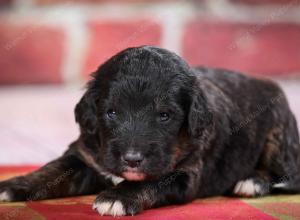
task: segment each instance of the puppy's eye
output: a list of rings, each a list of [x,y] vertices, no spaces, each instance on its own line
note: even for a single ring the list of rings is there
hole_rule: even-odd
[[[109,109],[107,112],[107,116],[111,119],[114,119],[116,117],[116,113],[113,109]]]
[[[161,112],[160,115],[160,121],[164,122],[169,120],[170,117],[168,113],[164,112]]]

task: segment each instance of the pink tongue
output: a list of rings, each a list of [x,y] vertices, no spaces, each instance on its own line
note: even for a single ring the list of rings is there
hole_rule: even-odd
[[[126,171],[127,172],[123,172],[122,175],[126,180],[133,181],[141,181],[145,179],[145,174],[141,173]]]

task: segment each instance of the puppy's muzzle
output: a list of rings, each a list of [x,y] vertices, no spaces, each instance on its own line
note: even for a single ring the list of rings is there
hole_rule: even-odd
[[[133,168],[138,168],[143,161],[144,160],[144,156],[141,153],[137,152],[129,151],[131,152],[128,152],[124,155],[121,157],[121,159],[124,163],[125,165],[130,167]]]
[[[122,173],[122,175],[126,180],[131,181],[141,181],[145,179],[146,177],[145,173],[141,172],[140,168],[141,164],[144,160],[144,156],[139,152],[133,151],[128,151],[130,152],[126,152],[122,157],[121,155],[121,160],[125,167],[125,169]]]

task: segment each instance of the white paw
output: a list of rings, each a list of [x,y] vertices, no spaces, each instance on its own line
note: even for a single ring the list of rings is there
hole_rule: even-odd
[[[288,186],[288,184],[286,183],[279,183],[275,184],[271,187],[276,188],[284,188]]]
[[[234,191],[233,189],[234,194],[241,196],[251,196],[260,195],[262,193],[262,189],[260,185],[255,183],[254,182],[252,179],[246,179],[248,180],[239,181],[235,186]]]
[[[117,200],[113,202],[95,202],[93,205],[93,209],[98,211],[99,214],[102,215],[121,216],[127,215],[126,214],[123,205],[120,200]]]
[[[11,201],[11,197],[7,191],[3,191],[5,192],[1,192],[0,195],[0,201],[7,201],[7,202]]]

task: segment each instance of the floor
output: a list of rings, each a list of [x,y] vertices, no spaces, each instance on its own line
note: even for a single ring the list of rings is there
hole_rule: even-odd
[[[73,111],[74,107],[84,91],[83,89],[71,87],[51,86],[27,86],[23,87],[0,87],[0,165],[9,164],[42,164],[61,155],[67,147],[69,143],[77,137],[79,133],[78,127],[75,122]],[[300,126],[300,81],[279,81],[286,93],[290,103],[290,105],[298,120]]]

